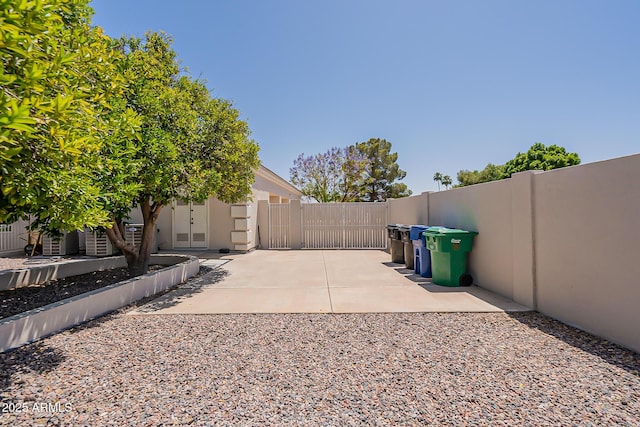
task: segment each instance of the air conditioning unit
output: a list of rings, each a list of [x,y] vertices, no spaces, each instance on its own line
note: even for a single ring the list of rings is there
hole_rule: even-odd
[[[63,233],[62,237],[58,239],[44,235],[42,239],[42,253],[46,256],[57,256],[75,254],[79,252],[79,246],[78,233],[75,231],[71,232],[67,232]]]
[[[85,235],[86,255],[91,256],[109,256],[113,255],[117,251],[112,245],[106,234],[86,229],[85,231]]]
[[[124,224],[124,235],[126,243],[132,244],[138,248],[140,244],[142,239],[142,234],[143,224]]]
[[[125,241],[139,248],[142,240],[143,224],[124,224],[124,233]],[[153,235],[152,253],[158,253],[157,234]]]

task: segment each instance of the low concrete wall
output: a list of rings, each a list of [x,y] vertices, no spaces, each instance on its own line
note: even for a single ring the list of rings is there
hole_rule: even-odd
[[[192,256],[166,255],[155,255],[151,257],[152,264],[170,264],[179,263],[158,271],[134,278],[112,285],[50,304],[46,306],[0,320],[0,353],[34,341],[57,332],[80,324],[120,308],[140,299],[151,296],[184,281],[198,273],[199,269],[199,259]]]
[[[0,290],[6,290],[45,282],[50,280],[88,273],[89,272],[107,270],[126,266],[126,259],[122,256],[100,258],[71,260],[57,263],[31,267],[20,269],[8,270],[0,272]]]

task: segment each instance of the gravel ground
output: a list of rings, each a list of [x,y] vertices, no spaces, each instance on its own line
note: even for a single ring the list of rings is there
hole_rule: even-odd
[[[640,422],[640,356],[535,313],[472,313],[237,315],[171,315],[131,316],[122,311],[0,356],[0,425],[98,425],[133,426],[184,425],[484,425],[498,426],[585,425],[637,426]]]

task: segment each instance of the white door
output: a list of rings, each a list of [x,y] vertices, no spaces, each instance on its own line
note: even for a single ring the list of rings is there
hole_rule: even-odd
[[[206,202],[196,203],[197,202],[188,203],[181,201],[175,201],[174,210],[173,233],[174,231],[173,242],[174,248],[206,248],[208,241],[208,210]]]

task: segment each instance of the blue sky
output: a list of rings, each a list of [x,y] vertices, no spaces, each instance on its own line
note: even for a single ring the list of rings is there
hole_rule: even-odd
[[[415,194],[438,188],[432,177],[437,170],[454,178],[460,169],[483,169],[487,163],[501,164],[538,142],[561,145],[580,155],[583,164],[640,152],[640,2],[636,0],[483,0],[419,1],[337,0],[181,0],[94,0],[91,4],[96,12],[93,22],[114,38],[123,34],[141,36],[149,30],[171,33],[177,54],[192,76],[206,79],[214,96],[232,100],[249,124],[255,140],[260,144],[263,164],[288,180],[293,161],[300,153],[313,154],[377,137],[388,139],[399,154],[398,164],[408,173],[404,181]]]

